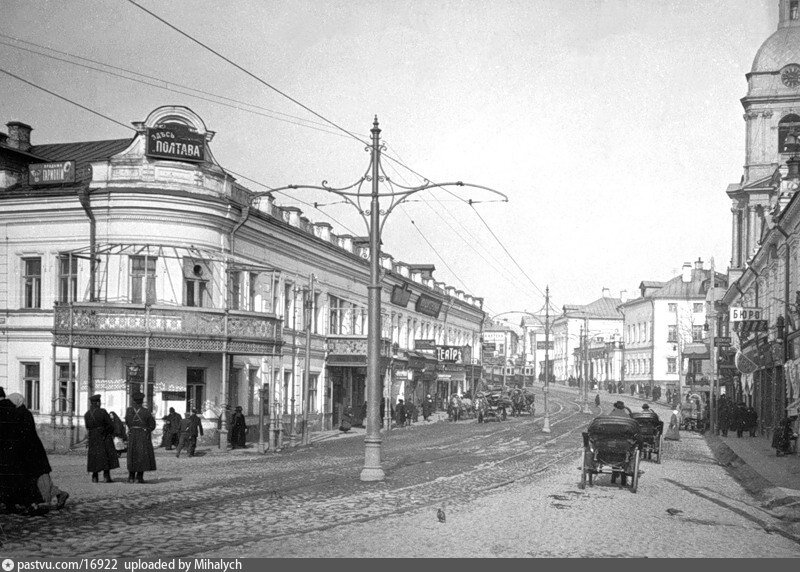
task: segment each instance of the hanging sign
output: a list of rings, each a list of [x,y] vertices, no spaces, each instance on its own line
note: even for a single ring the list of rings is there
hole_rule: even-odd
[[[415,309],[418,312],[438,319],[442,304],[442,301],[424,294],[420,294],[420,295],[416,302]]]
[[[147,157],[193,162],[201,162],[205,160],[205,136],[189,130],[187,126],[180,124],[166,124],[146,130],[146,153]]]
[[[763,309],[752,307],[748,308],[742,307],[730,307],[729,311],[730,317],[730,322],[737,322],[746,321],[761,320],[762,318]]]
[[[406,307],[410,299],[411,292],[406,283],[402,285],[394,285],[392,290],[391,297],[391,303],[399,306]]]
[[[29,184],[33,186],[70,183],[75,182],[75,161],[61,161],[63,162],[41,163],[29,164]]]

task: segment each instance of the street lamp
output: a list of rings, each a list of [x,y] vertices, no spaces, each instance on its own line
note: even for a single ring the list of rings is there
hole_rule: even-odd
[[[385,173],[381,165],[381,151],[386,148],[380,141],[380,129],[376,115],[371,130],[372,138],[371,145],[366,148],[371,154],[370,164],[365,174],[350,186],[338,188],[330,187],[326,180],[319,185],[291,185],[253,194],[253,200],[263,195],[285,190],[308,189],[322,190],[339,196],[358,210],[367,228],[369,237],[370,281],[368,288],[368,328],[366,392],[367,408],[364,466],[360,475],[361,481],[381,481],[386,477],[381,465],[381,422],[379,409],[382,390],[380,382],[381,320],[380,248],[382,231],[389,214],[400,204],[414,194],[424,190],[449,186],[469,187],[486,190],[502,197],[504,202],[508,202],[507,196],[488,187],[460,182],[435,183],[425,180],[424,184],[414,187],[403,186],[391,180]],[[390,205],[385,211],[380,208],[380,197],[390,198]],[[379,193],[379,182],[390,184],[391,192]],[[368,180],[371,184],[370,192],[362,192],[362,188]],[[472,206],[476,201],[470,200],[466,201]]]

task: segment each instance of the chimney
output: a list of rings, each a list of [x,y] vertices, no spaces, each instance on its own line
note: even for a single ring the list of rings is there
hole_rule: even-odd
[[[702,270],[704,267],[703,262],[701,258],[697,258],[699,259],[695,262],[695,269]]]
[[[25,152],[29,151],[31,147],[31,142],[30,144],[32,127],[26,124],[17,121],[13,121],[6,124],[8,128],[8,139],[6,143],[8,146],[19,150]]]
[[[689,262],[684,262],[682,269],[682,280],[685,284],[691,282],[692,278],[692,264]]]
[[[610,296],[610,289],[604,287],[602,290],[602,297],[605,298],[609,298]]]
[[[627,290],[621,290],[619,296],[622,303],[626,303],[628,301]]]
[[[314,223],[314,232],[316,236],[326,241],[331,241],[331,235],[332,225],[323,221],[318,223]]]

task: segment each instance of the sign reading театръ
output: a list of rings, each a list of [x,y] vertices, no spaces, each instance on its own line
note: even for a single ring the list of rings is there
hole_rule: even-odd
[[[157,127],[147,128],[146,139],[146,153],[147,157],[193,162],[201,162],[205,160],[205,135],[190,131],[188,127],[180,124],[164,124]]]
[[[442,301],[424,294],[420,294],[420,295],[416,302],[415,309],[418,312],[438,319],[442,304]]]

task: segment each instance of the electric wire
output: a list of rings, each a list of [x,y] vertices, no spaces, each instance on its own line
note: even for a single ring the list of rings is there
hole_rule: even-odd
[[[241,71],[276,93],[292,102],[328,124],[339,130],[365,145],[369,147],[370,143],[360,138],[354,133],[348,130],[322,115],[261,78],[209,46],[142,6],[134,0],[127,0],[127,1],[153,17],[172,29]]]

